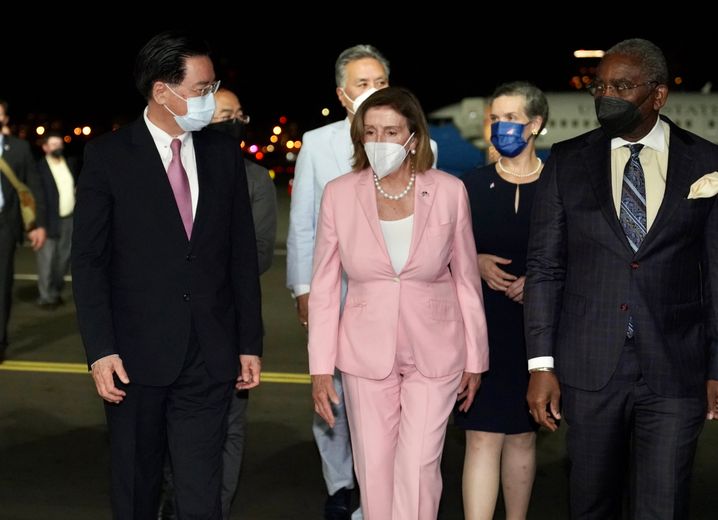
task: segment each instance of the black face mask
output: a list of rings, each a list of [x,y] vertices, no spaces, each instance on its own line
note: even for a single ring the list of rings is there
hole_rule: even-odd
[[[616,97],[603,96],[595,98],[595,108],[598,120],[602,128],[609,138],[613,138],[623,136],[631,133],[642,123],[643,117],[638,108],[650,98],[650,92],[638,106],[629,101]]]
[[[63,156],[63,149],[55,149],[50,152],[50,155],[54,157],[59,159],[60,158]]]
[[[209,124],[208,128],[227,134],[239,141],[245,140],[246,134],[246,129],[244,124],[235,119],[230,119],[225,121]]]

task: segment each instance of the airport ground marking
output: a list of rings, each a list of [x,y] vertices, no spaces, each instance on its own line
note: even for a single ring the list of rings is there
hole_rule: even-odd
[[[7,360],[0,365],[0,371],[42,372],[49,373],[80,374],[89,374],[87,364],[79,363],[47,362],[36,361]],[[295,373],[271,372],[262,372],[261,377],[262,383],[306,384],[310,384],[311,380],[309,374]]]

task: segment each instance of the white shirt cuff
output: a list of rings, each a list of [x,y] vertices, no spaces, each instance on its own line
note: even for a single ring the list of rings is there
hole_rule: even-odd
[[[540,356],[528,360],[528,370],[534,370],[540,368],[554,368],[554,360],[553,356]]]
[[[293,286],[292,295],[292,296],[296,298],[298,296],[309,293],[310,291],[310,285],[308,284],[300,284]]]

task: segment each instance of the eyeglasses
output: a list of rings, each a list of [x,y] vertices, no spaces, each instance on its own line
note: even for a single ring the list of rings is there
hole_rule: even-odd
[[[209,94],[213,94],[216,93],[220,86],[221,80],[217,80],[212,83],[204,87],[200,88],[195,88],[187,89],[199,96],[205,96]],[[175,92],[174,90],[171,91]]]
[[[215,120],[218,122],[224,122],[226,121],[235,120],[240,123],[244,124],[248,124],[251,119],[249,115],[244,113],[242,109],[240,109],[232,114],[224,114],[220,116]]]
[[[601,82],[595,82],[588,85],[587,88],[588,92],[593,96],[602,96],[607,94],[611,89],[619,96],[626,96],[632,90],[642,86],[646,86],[660,83],[655,80],[637,84],[626,82],[616,82],[609,84]]]
[[[220,86],[221,80],[216,80],[216,81],[202,88],[198,89],[191,89],[197,93],[201,96],[203,96],[216,93]]]

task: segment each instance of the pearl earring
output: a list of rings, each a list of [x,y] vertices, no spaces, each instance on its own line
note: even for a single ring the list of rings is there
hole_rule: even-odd
[[[416,155],[416,150],[414,149],[412,149],[411,152],[412,155]]]

